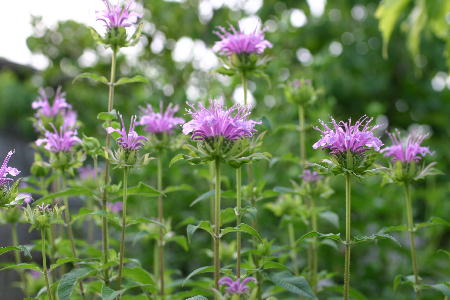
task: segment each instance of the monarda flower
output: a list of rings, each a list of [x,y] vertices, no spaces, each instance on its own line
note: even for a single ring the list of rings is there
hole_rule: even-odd
[[[311,182],[316,182],[320,180],[323,177],[319,175],[318,172],[309,170],[310,169],[305,169],[307,170],[304,170],[302,175],[300,175],[304,182],[310,183]]]
[[[123,203],[121,202],[115,202],[113,203],[107,203],[107,206],[110,212],[111,211],[113,213],[117,213],[122,211],[123,207]]]
[[[232,26],[230,26],[230,31],[228,31],[222,27],[218,27],[219,31],[215,32],[216,35],[222,39],[216,42],[212,50],[222,55],[229,56],[233,54],[262,54],[266,48],[272,48],[272,44],[264,38],[264,31],[255,30],[254,32],[250,33],[245,33],[240,27],[239,31]]]
[[[143,136],[139,136],[139,135],[135,130],[136,116],[132,116],[131,119],[129,128],[128,133],[125,126],[122,115],[120,115],[122,126],[121,130],[110,127],[107,128],[107,133],[110,134],[114,132],[118,133],[119,135],[116,141],[119,146],[123,149],[127,151],[134,151],[138,150],[143,147],[144,143],[142,142],[147,141],[147,138]]]
[[[250,289],[248,285],[249,282],[256,282],[256,279],[252,277],[248,277],[242,280],[238,278],[234,281],[229,277],[224,277],[219,280],[219,285],[223,286],[227,286],[226,291],[229,294],[237,294],[239,295],[247,293]]]
[[[36,117],[42,115],[46,117],[51,118],[56,116],[65,114],[66,110],[70,110],[72,106],[66,102],[65,93],[62,92],[61,87],[58,87],[56,91],[54,99],[52,104],[50,104],[48,97],[44,89],[39,89],[39,98],[32,103],[32,107],[36,112]]]
[[[133,11],[134,0],[128,0],[126,4],[118,5],[111,4],[109,0],[102,0],[107,8],[101,11],[97,11],[97,20],[103,21],[108,29],[114,28],[121,27],[125,28],[137,23],[138,19],[142,17],[142,14],[137,13]]]
[[[11,151],[9,151],[4,160],[2,165],[0,169],[0,188],[4,186],[8,183],[12,181],[13,181],[13,179],[8,177],[8,176],[12,176],[14,177],[21,173],[18,169],[11,167],[8,166],[9,161],[15,152],[14,150]]]
[[[49,131],[45,131],[45,138],[38,139],[35,144],[38,146],[44,146],[44,148],[50,152],[54,153],[65,152],[70,152],[74,146],[82,141],[77,137],[77,131],[65,128],[61,126],[58,131],[52,123],[51,125],[53,128],[53,132]]]
[[[164,112],[162,101],[160,104],[160,111],[156,113],[151,105],[147,105],[147,107],[142,110],[142,116],[138,124],[139,125],[143,126],[144,130],[152,134],[156,134],[163,133],[172,134],[174,129],[179,125],[184,123],[184,119],[174,116],[178,110],[178,106],[172,106],[172,104],[168,105]]]
[[[186,135],[191,134],[192,140],[206,140],[212,138],[222,137],[227,140],[231,140],[232,141],[252,137],[255,132],[255,125],[260,123],[248,119],[250,112],[249,108],[237,105],[235,105],[228,109],[224,108],[223,104],[217,100],[211,100],[209,108],[205,107],[200,103],[197,110],[193,105],[190,105],[191,109],[187,112],[192,116],[192,120],[183,125],[183,133]]]
[[[398,161],[404,163],[419,162],[424,156],[432,154],[428,147],[421,146],[421,144],[427,136],[425,135],[421,135],[418,133],[413,133],[409,135],[406,139],[402,140],[399,131],[394,132],[396,133],[388,133],[392,143],[392,145],[384,148],[380,151],[384,153],[384,156],[391,158],[393,162]]]
[[[364,116],[353,125],[350,118],[348,122],[339,121],[339,123],[332,119],[331,129],[325,122],[321,121],[320,122],[324,128],[322,129],[315,127],[322,135],[319,141],[316,142],[313,146],[314,150],[320,148],[330,150],[330,154],[344,154],[348,152],[355,154],[361,154],[370,149],[378,151],[383,144],[380,139],[374,135],[374,130],[378,128],[378,125],[370,126],[372,119]]]

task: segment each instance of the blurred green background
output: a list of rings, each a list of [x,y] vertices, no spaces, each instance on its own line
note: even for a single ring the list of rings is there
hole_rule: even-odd
[[[297,109],[284,98],[282,84],[294,78],[309,78],[320,91],[319,100],[305,112],[308,124],[315,127],[318,118],[327,120],[331,114],[337,119],[358,118],[364,114],[374,117],[378,123],[388,124],[388,129],[398,128],[406,130],[419,127],[431,134],[426,143],[433,151],[440,170],[446,174],[450,164],[450,123],[450,81],[446,53],[450,38],[448,1],[391,1],[382,19],[392,30],[385,57],[383,57],[383,40],[375,14],[380,1],[327,1],[322,15],[313,15],[306,1],[282,1],[264,0],[255,12],[243,4],[231,8],[216,1],[177,1],[145,1],[144,34],[132,58],[122,53],[119,58],[119,72],[123,77],[142,73],[150,83],[121,86],[116,89],[115,108],[127,116],[137,113],[140,106],[150,103],[156,105],[160,100],[179,104],[183,115],[186,101],[204,101],[208,98],[222,96],[230,104],[240,83],[238,79],[223,77],[214,73],[205,59],[205,49],[210,48],[217,39],[213,32],[218,25],[236,24],[241,18],[260,18],[266,29],[266,38],[275,45],[269,52],[271,60],[266,69],[271,84],[261,78],[251,78],[250,87],[255,101],[254,118],[268,120],[260,129],[268,129],[263,150],[273,154],[273,164],[259,163],[255,166],[257,179],[270,190],[277,186],[290,186],[290,180],[298,180],[300,168],[296,162],[298,143],[297,133],[282,126],[297,123]],[[107,87],[81,80],[73,83],[73,77],[83,72],[109,73],[109,52],[94,43],[87,28],[75,21],[62,21],[53,29],[43,27],[40,18],[34,18],[33,23],[35,33],[26,40],[30,50],[49,59],[49,66],[41,71],[4,63],[0,72],[0,133],[30,143],[37,138],[28,118],[32,115],[31,104],[41,86],[64,86],[68,100],[78,112],[83,125],[80,132],[90,135],[104,136],[104,132],[96,118],[98,112],[105,111],[107,104]],[[354,247],[351,285],[369,299],[412,299],[411,287],[401,287],[395,293],[392,287],[395,274],[410,274],[408,247],[405,235],[396,235],[404,248],[388,241]],[[402,224],[404,220],[402,191],[394,184],[379,188],[380,177],[354,183],[353,234],[367,234],[379,231],[383,227]],[[208,215],[207,203],[189,206],[196,197],[209,190],[206,168],[179,163],[165,172],[166,185],[190,184],[196,189],[172,194],[165,200],[166,210],[177,233],[185,234],[185,218],[206,219]],[[450,281],[450,258],[437,249],[450,249],[450,228],[436,226],[419,232],[417,238],[421,275],[427,283]],[[450,194],[449,175],[445,174],[417,184],[414,190],[415,220],[420,223],[436,215],[450,222]],[[167,257],[169,267],[177,270],[173,278],[182,278],[195,268],[209,264],[209,257],[205,254],[210,245],[206,237],[198,234],[187,252],[175,245],[168,246]],[[281,220],[263,208],[264,203],[277,200],[273,197],[261,200],[259,216],[262,234],[279,245],[285,245],[287,240]],[[318,267],[337,274],[330,281],[340,283],[343,266],[343,253],[327,246],[321,248]],[[324,204],[341,216],[341,230],[322,224],[321,232],[342,232],[344,210],[343,177],[332,178],[335,194]],[[130,248],[129,256],[140,258],[145,266],[152,270],[153,242],[135,233],[136,247]],[[155,200],[132,198],[130,213],[152,217],[155,213]],[[318,160],[324,155],[310,147],[319,136],[315,130],[308,130],[308,156],[310,161]],[[155,184],[154,165],[145,170],[136,170],[133,181],[143,180]],[[224,189],[233,189],[233,173],[230,168]],[[443,299],[441,295],[432,291],[424,293],[424,299]],[[297,237],[307,232],[305,225],[297,224]],[[233,199],[224,199],[224,207],[233,207]]]

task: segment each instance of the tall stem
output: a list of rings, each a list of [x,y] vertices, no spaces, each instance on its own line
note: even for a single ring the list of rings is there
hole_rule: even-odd
[[[121,230],[120,253],[119,267],[118,276],[118,284],[120,290],[122,283],[123,266],[125,247],[125,239],[127,208],[127,202],[128,194],[127,196],[128,182],[128,167],[124,167],[123,172],[123,189],[122,212],[122,226]]]
[[[215,187],[215,165],[214,161],[213,161],[209,163],[210,183],[210,191],[213,191]],[[214,225],[215,219],[215,196],[212,194],[210,197],[210,221],[212,225]],[[211,248],[214,249],[214,238],[211,242]],[[214,266],[214,257],[212,263]]]
[[[311,274],[311,282],[312,288],[314,293],[317,293],[317,282],[318,260],[318,252],[317,254],[318,249],[317,238],[313,237],[311,244],[312,249],[311,253],[312,255]],[[315,206],[315,202],[314,198],[311,197],[310,201],[311,211],[311,219],[312,231],[316,232],[318,231],[317,220],[317,212]]]
[[[19,246],[17,230],[17,224],[15,221],[12,225],[12,232],[11,230],[12,238],[12,242],[13,246]],[[23,270],[18,270],[21,282],[23,285],[23,289],[25,293],[27,292],[27,288],[26,286],[27,282],[24,275]],[[15,261],[16,264],[20,264],[21,262],[20,252],[18,251],[14,251]]]
[[[164,224],[164,215],[163,198],[162,193],[163,189],[162,158],[163,160],[162,153],[160,153],[160,157],[157,160],[157,188],[160,193],[158,196],[158,219],[161,224]],[[160,226],[159,235],[159,252],[159,271],[160,291],[161,299],[164,299],[165,292],[164,275],[165,271],[164,258],[164,228]]]
[[[300,163],[302,168],[306,167],[305,166],[306,158],[305,160],[306,155],[305,140],[305,124],[304,107],[303,105],[299,105],[298,109],[299,119],[299,130],[300,154]]]
[[[236,222],[238,228],[241,224],[242,196],[241,192],[242,176],[242,171],[241,167],[240,167],[236,169],[236,209],[237,213]],[[237,259],[236,266],[236,275],[238,279],[241,277],[241,232],[238,231],[236,234]]]
[[[292,221],[288,223],[288,233],[290,250],[290,254],[293,266],[294,272],[295,275],[299,275],[298,272],[298,259],[296,249],[295,236],[295,232],[293,223]]]
[[[65,208],[64,212],[65,224],[67,231],[70,243],[72,254],[74,258],[77,258],[77,254],[73,232],[71,218],[70,209],[69,205],[68,198],[69,197],[65,196],[63,201],[64,201]],[[63,190],[66,188],[65,179],[63,175],[63,173],[60,174],[61,182],[61,190]],[[85,299],[85,294],[83,284],[80,280],[79,285],[81,294],[83,299]]]
[[[45,230],[43,227],[41,230],[41,239],[42,249],[41,247],[42,260],[44,276],[45,281],[47,290],[48,300],[53,300],[52,291],[51,293],[50,283],[48,275],[47,265],[46,258],[46,244],[45,240],[46,240],[45,234]]]
[[[345,259],[344,282],[344,300],[349,300],[350,278],[350,263],[351,241],[351,179],[349,174],[345,174],[345,181],[346,203],[346,229],[345,252]]]
[[[215,201],[214,224],[214,285],[215,289],[219,290],[219,286],[218,282],[220,278],[220,238],[221,216],[220,217],[221,209],[221,185],[220,160],[216,158],[215,163]]]
[[[114,98],[114,86],[116,71],[116,61],[117,51],[113,50],[111,61],[111,69],[109,85],[108,108],[108,112],[111,112],[113,110]],[[109,240],[108,225],[107,217],[105,214],[102,218],[102,237],[103,259],[103,263],[106,264],[108,263]],[[107,187],[109,183],[109,170],[110,166],[109,164],[109,160],[106,160],[105,165],[105,174],[103,191],[102,200],[102,210],[106,212],[108,199]],[[107,267],[104,271],[104,280],[107,285],[109,282],[109,270]],[[110,135],[107,133],[106,138],[105,147],[107,151],[110,147]]]
[[[420,280],[418,271],[416,254],[415,243],[415,228],[413,218],[412,204],[411,195],[411,188],[409,183],[405,183],[404,187],[405,189],[405,201],[407,217],[407,226],[409,234],[411,259],[414,276],[414,286],[415,296],[418,300],[420,296],[419,292],[419,288]]]

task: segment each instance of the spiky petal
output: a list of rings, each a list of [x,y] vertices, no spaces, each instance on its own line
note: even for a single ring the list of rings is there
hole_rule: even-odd
[[[159,112],[154,111],[152,105],[147,105],[147,107],[142,110],[143,114],[138,124],[139,125],[144,126],[144,130],[150,133],[165,133],[172,134],[174,129],[179,125],[184,123],[184,119],[174,116],[178,109],[178,105],[174,106],[170,103],[167,107],[164,112],[163,104],[164,103],[160,102],[160,108]]]
[[[108,0],[103,0],[106,7],[103,11],[97,11],[97,20],[103,21],[107,28],[128,27],[136,23],[138,19],[142,17],[142,14],[137,13],[133,11],[133,7],[135,3],[134,0],[130,0],[125,4],[120,5],[118,4],[114,5]]]
[[[313,128],[317,130],[323,135],[313,146],[314,150],[319,148],[330,150],[330,154],[339,154],[349,152],[353,154],[361,154],[370,149],[378,151],[383,144],[379,138],[374,135],[374,130],[380,126],[378,125],[370,126],[372,119],[364,116],[352,125],[351,119],[346,122],[341,121],[338,123],[332,117],[330,127],[324,122],[319,120],[323,127],[323,130],[317,127]]]
[[[234,280],[229,277],[223,277],[218,281],[219,285],[223,285],[227,286],[226,291],[227,293],[232,294],[243,294],[249,291],[249,287],[247,284],[250,282],[256,282],[256,279],[252,277],[248,277],[242,280],[239,278],[235,280]]]
[[[228,56],[234,54],[239,54],[243,53],[248,54],[262,54],[266,48],[272,48],[272,45],[269,41],[265,40],[264,31],[260,31],[256,29],[251,33],[245,33],[240,27],[239,31],[232,26],[230,26],[230,31],[228,31],[223,27],[218,27],[218,31],[214,33],[222,39],[216,42],[212,50],[222,55]]]
[[[14,177],[15,176],[16,176],[21,173],[18,169],[11,167],[8,166],[9,161],[15,152],[14,150],[10,151],[9,151],[4,160],[1,166],[0,171],[0,187],[2,187],[7,183],[13,181],[13,179],[8,177],[9,175]]]
[[[262,122],[256,122],[248,119],[251,110],[247,107],[235,105],[228,109],[227,110],[219,100],[210,100],[210,105],[208,109],[201,104],[199,104],[197,109],[191,104],[188,113],[192,116],[192,120],[183,125],[183,133],[187,135],[190,134],[193,140],[203,140],[216,137],[222,137],[228,140],[238,140],[238,139],[251,137],[256,131],[254,128],[256,124],[260,124]]]
[[[37,146],[41,146],[43,145],[45,149],[51,152],[55,153],[63,151],[67,152],[71,151],[73,146],[81,142],[81,141],[77,136],[77,130],[69,129],[64,127],[66,126],[61,126],[58,131],[52,123],[53,132],[47,130],[44,135],[45,137],[37,140],[36,143]]]
[[[432,153],[428,147],[421,146],[421,144],[428,135],[422,135],[416,132],[409,134],[406,139],[401,139],[400,133],[401,132],[397,131],[393,133],[388,133],[392,143],[392,145],[388,147],[385,147],[382,151],[386,157],[390,157],[394,161],[399,161],[408,163],[411,162],[417,162],[427,155],[431,155]]]
[[[147,138],[143,136],[139,136],[135,129],[136,116],[131,117],[130,125],[128,133],[125,126],[122,115],[120,115],[122,126],[121,130],[110,127],[107,128],[107,133],[110,134],[116,132],[120,134],[116,141],[119,146],[126,150],[138,150],[144,145],[143,141],[147,141]]]

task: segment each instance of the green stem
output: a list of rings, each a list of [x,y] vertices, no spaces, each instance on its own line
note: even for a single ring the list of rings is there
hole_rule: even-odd
[[[123,174],[123,184],[122,217],[121,239],[120,244],[120,258],[119,263],[118,280],[118,284],[120,290],[122,283],[123,263],[124,259],[125,245],[125,240],[126,222],[127,206],[127,202],[128,194],[127,196],[128,182],[128,167],[124,167]]]
[[[300,155],[300,163],[302,168],[306,167],[305,166],[306,161],[305,156],[306,158],[305,138],[305,116],[304,109],[303,105],[299,105],[298,111],[299,117],[299,129]]]
[[[405,201],[407,216],[407,224],[409,235],[410,244],[410,248],[412,267],[414,275],[414,288],[416,300],[420,298],[419,288],[420,280],[418,271],[415,244],[415,228],[413,218],[412,206],[411,193],[411,188],[409,183],[405,183],[404,188],[405,186]]]
[[[17,230],[17,224],[15,221],[12,225],[12,232],[11,230],[12,238],[12,242],[13,246],[19,246]],[[21,282],[23,285],[23,290],[26,294],[27,290],[27,282],[24,275],[23,270],[18,270]],[[21,262],[20,252],[18,251],[14,251],[15,261],[16,264],[20,264]]]
[[[299,275],[298,270],[299,270],[298,265],[298,259],[296,249],[295,236],[295,232],[293,223],[292,221],[288,223],[288,233],[290,249],[290,254],[293,266],[294,272],[295,275]]]
[[[95,226],[94,217],[90,217],[88,221],[88,241],[91,243],[95,242],[94,241],[94,230]],[[98,188],[98,160],[97,156],[93,156],[93,167],[95,172],[94,173],[94,179],[96,186],[97,190]],[[87,201],[88,201],[88,203],[89,209],[93,210],[94,209],[94,205],[92,197],[89,197]]]
[[[344,300],[349,300],[350,278],[350,265],[351,243],[351,179],[349,174],[345,174],[345,181],[346,203],[346,224],[345,257],[344,283]]]
[[[244,104],[246,107],[248,103],[247,98],[248,82],[245,72],[241,72],[241,79],[243,88],[244,96]]]
[[[312,256],[311,273],[311,280],[310,280],[314,294],[315,293],[316,295],[317,291],[317,283],[318,261],[318,252],[317,254],[318,249],[317,238],[313,237],[311,244],[312,251],[311,252]],[[315,202],[314,198],[310,198],[311,210],[311,214],[312,231],[316,232],[318,231],[317,220],[317,214],[315,206]]]
[[[68,198],[66,195],[63,199],[65,207],[64,213],[65,225],[66,226],[69,239],[71,248],[72,254],[74,258],[77,258],[77,253],[75,243],[71,219],[70,209],[69,205]],[[83,299],[86,299],[83,284],[80,280],[79,284],[80,292]],[[61,182],[61,190],[63,190],[66,188],[65,179],[63,175],[63,173],[60,174]]]
[[[220,278],[220,238],[221,216],[220,217],[221,209],[221,185],[220,160],[216,158],[215,163],[215,202],[214,209],[215,207],[214,218],[214,285],[215,289],[219,290],[219,286],[218,282]]]
[[[209,164],[210,182],[210,191],[213,191],[215,187],[215,170],[214,163],[213,161]],[[210,221],[213,226],[214,224],[215,204],[215,200],[214,195],[211,195],[210,198]],[[211,245],[212,250],[214,247],[214,240],[212,240]],[[213,259],[213,266],[214,264],[214,257]]]
[[[56,226],[51,224],[47,230],[48,239],[50,243],[50,247],[49,252],[50,263],[57,261],[55,259],[56,248],[55,241],[54,237],[56,229],[55,227]],[[66,266],[62,265],[60,271],[60,275],[62,276],[65,272],[65,267]],[[56,281],[56,273],[52,271],[51,276],[53,281]]]
[[[160,289],[160,293],[161,299],[165,299],[165,289],[164,276],[165,272],[164,257],[164,228],[160,226],[159,235],[159,265],[159,271]],[[164,212],[162,191],[163,191],[162,157],[162,153],[160,153],[160,157],[157,160],[157,188],[160,193],[158,196],[158,218],[160,223],[164,225]]]
[[[41,230],[41,236],[42,250],[41,248],[42,259],[43,269],[45,282],[46,284],[48,300],[53,300],[52,291],[51,293],[50,283],[48,275],[47,265],[46,256],[46,245],[45,241],[46,239],[45,234],[45,230],[43,227]]]
[[[117,51],[113,50],[111,61],[111,69],[109,85],[108,106],[108,112],[111,112],[113,110],[114,98],[114,86],[116,71],[116,61]],[[106,265],[108,262],[109,241],[108,224],[107,216],[105,214],[102,218],[102,237],[103,259],[103,263]],[[106,212],[108,210],[107,206],[108,198],[107,187],[109,183],[109,169],[110,167],[109,160],[106,160],[105,165],[105,174],[103,191],[102,200],[102,210]],[[104,273],[104,280],[107,285],[109,282],[109,268],[105,268]],[[109,133],[106,137],[105,147],[107,151],[110,147],[111,139]]]
[[[241,192],[242,176],[242,171],[241,167],[240,167],[236,169],[236,209],[237,211],[236,224],[238,228],[241,224],[242,196]],[[236,234],[237,259],[236,266],[236,274],[237,278],[241,278],[241,232],[238,231]]]

